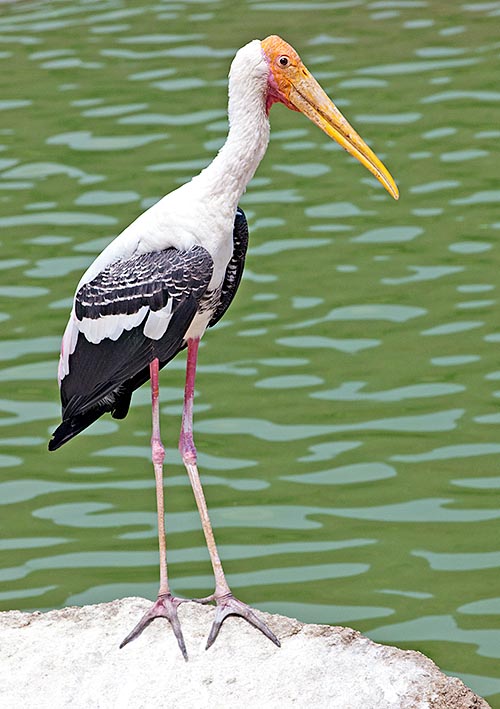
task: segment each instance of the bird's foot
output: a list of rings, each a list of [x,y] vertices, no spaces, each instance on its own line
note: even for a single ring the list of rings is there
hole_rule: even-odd
[[[156,601],[150,609],[146,612],[138,623],[134,628],[121,643],[119,647],[122,648],[130,642],[138,637],[150,624],[154,620],[161,617],[166,618],[170,623],[180,649],[185,660],[188,660],[186,648],[177,612],[178,606],[186,600],[172,596],[169,592],[164,594],[159,594]]]
[[[238,616],[242,618],[259,630],[277,646],[281,646],[279,641],[272,631],[268,627],[258,616],[251,607],[235,598],[231,592],[218,596],[214,594],[205,598],[195,600],[200,603],[206,604],[212,601],[216,601],[216,614],[206,644],[206,649],[209,649],[215,641],[218,635],[222,625],[226,618],[231,615]]]

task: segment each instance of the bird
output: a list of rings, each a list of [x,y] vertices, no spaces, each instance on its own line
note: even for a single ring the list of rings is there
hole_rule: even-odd
[[[198,470],[193,431],[193,401],[199,342],[204,332],[218,322],[232,302],[241,280],[248,244],[248,224],[239,202],[265,153],[270,135],[270,109],[275,102],[302,113],[366,167],[395,199],[399,197],[398,188],[389,171],[348,122],[303,63],[293,47],[276,34],[262,40],[254,39],[237,51],[230,66],[228,86],[228,135],[212,162],[196,176],[159,200],[111,241],[83,274],[77,286],[70,315],[62,340],[58,374],[63,419],[48,442],[51,452],[69,441],[107,412],[116,419],[126,418],[134,391],[150,380],[152,412],[151,454],[156,486],[159,554],[159,587],[157,599],[119,646],[123,647],[139,636],[150,623],[161,617],[168,619],[184,659],[189,659],[177,611],[184,599],[171,594],[167,571],[163,485],[164,447],[160,436],[159,371],[180,352],[187,348],[185,390],[179,442],[180,453],[193,489],[213,569],[215,584],[214,593],[198,601],[215,604],[215,615],[206,644],[206,650],[214,643],[227,616],[241,616],[279,647],[280,642],[256,611],[233,595],[223,571]]]

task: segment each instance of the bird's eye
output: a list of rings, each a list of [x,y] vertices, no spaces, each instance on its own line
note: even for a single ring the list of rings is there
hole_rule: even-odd
[[[281,66],[284,67],[288,66],[289,64],[289,58],[286,56],[280,56],[278,60]]]

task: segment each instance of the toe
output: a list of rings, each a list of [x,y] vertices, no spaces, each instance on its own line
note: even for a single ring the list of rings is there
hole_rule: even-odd
[[[143,616],[133,629],[120,644],[120,649],[136,638],[157,618],[163,617],[169,621],[183,656],[186,661],[188,660],[187,652],[177,612],[177,608],[184,599],[179,599],[168,594],[163,594],[158,596],[157,600],[153,605]]]
[[[223,623],[228,616],[233,615],[241,617],[260,631],[278,647],[281,646],[279,640],[263,621],[259,617],[252,608],[237,599],[231,595],[227,595],[222,598],[216,600],[217,604],[216,615],[209,634],[206,645],[206,649],[209,649],[216,639],[218,635]]]

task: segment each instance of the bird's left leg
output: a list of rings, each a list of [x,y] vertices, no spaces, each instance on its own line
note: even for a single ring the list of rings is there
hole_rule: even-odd
[[[156,602],[146,613],[132,631],[120,644],[120,649],[139,636],[146,627],[155,619],[161,617],[167,618],[171,625],[184,659],[188,659],[184,640],[177,613],[178,605],[185,599],[180,599],[172,595],[169,588],[167,572],[163,482],[163,464],[165,452],[160,436],[159,387],[159,364],[158,359],[154,359],[150,365],[152,404],[152,435],[151,439],[152,455],[156,485],[158,531],[160,558],[160,586]]]
[[[217,605],[216,616],[207,640],[206,650],[213,644],[225,619],[230,615],[240,616],[256,627],[274,643],[280,647],[280,642],[272,632],[250,607],[234,597],[226,580],[221,561],[217,549],[206,502],[197,466],[197,454],[193,438],[193,409],[194,389],[199,338],[188,339],[188,344],[186,378],[182,422],[179,444],[179,449],[191,483],[200,516],[207,545],[215,577],[215,592],[200,602],[215,601]]]

